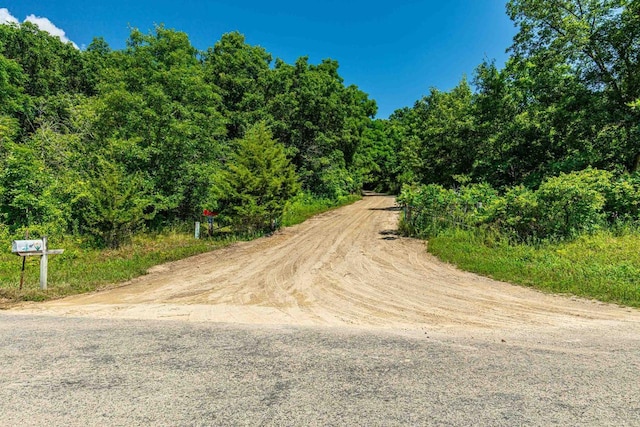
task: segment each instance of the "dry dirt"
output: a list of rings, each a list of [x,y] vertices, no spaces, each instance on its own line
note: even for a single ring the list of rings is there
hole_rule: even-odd
[[[551,295],[463,272],[426,253],[424,242],[397,236],[395,232],[398,216],[392,196],[370,196],[357,203],[316,217],[301,225],[284,229],[269,237],[152,268],[147,275],[110,290],[38,304],[25,304],[9,312],[20,313],[107,318],[164,319],[252,324],[371,327],[412,331],[421,330],[478,333],[516,333],[523,337],[542,330],[606,330],[635,335],[640,329],[640,311],[564,296]]]

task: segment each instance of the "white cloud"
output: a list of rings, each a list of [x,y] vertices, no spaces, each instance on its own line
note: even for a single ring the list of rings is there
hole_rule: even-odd
[[[38,17],[33,14],[26,17],[25,22],[30,22],[38,26],[40,30],[47,32],[52,35],[58,37],[64,43],[71,42],[74,47],[78,49],[77,45],[66,37],[65,31],[57,27],[46,17]],[[0,25],[5,24],[17,24],[20,22],[11,14],[7,8],[0,8]]]
[[[10,24],[14,23],[17,24],[18,20],[13,16],[11,14],[7,8],[0,8],[0,24]]]
[[[66,43],[71,42],[74,47],[78,50],[78,46],[75,43],[70,41],[66,36],[65,31],[55,26],[48,18],[44,17],[38,17],[32,14],[25,19],[25,22],[30,22],[38,26],[40,30],[47,32],[52,35],[59,37],[62,42]]]

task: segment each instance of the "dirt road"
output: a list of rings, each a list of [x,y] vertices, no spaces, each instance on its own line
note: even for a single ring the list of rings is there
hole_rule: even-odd
[[[549,295],[466,273],[441,262],[426,252],[424,242],[395,235],[398,214],[391,196],[370,196],[350,206],[318,216],[298,226],[285,229],[270,237],[234,245],[228,248],[153,268],[147,275],[112,290],[45,303],[24,305],[15,312],[108,318],[165,319],[224,322],[228,323],[374,327],[414,330],[427,329],[476,333],[480,331],[515,331],[525,336],[542,328],[615,329],[621,332],[640,331],[640,311],[562,296]]]

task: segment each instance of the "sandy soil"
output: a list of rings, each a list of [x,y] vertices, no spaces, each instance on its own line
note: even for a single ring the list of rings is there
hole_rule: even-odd
[[[438,260],[426,252],[424,242],[395,235],[398,216],[392,196],[368,196],[356,204],[318,216],[298,226],[281,230],[273,236],[152,268],[147,275],[110,290],[38,304],[25,304],[9,312],[20,313],[110,318],[159,319],[224,322],[228,323],[376,327],[413,330],[516,331],[524,335],[543,329],[614,330],[631,334],[640,332],[640,311],[564,296],[550,295],[463,272]]]

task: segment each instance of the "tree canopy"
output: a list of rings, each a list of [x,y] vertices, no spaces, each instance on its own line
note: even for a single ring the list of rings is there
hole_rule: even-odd
[[[400,158],[401,180],[405,183],[435,183],[450,186],[456,183],[485,182],[501,187],[522,184],[536,188],[546,177],[593,167],[621,173],[638,171],[640,163],[640,76],[640,7],[638,2],[626,0],[509,0],[506,10],[519,30],[510,49],[511,56],[502,70],[490,61],[480,63],[473,78],[473,91],[464,82],[446,94],[435,90],[415,103],[413,107],[398,111],[389,119],[393,126],[400,129],[403,148]]]
[[[337,61],[327,58],[314,65],[303,55],[291,64],[275,57],[261,47],[250,45],[240,32],[227,33],[202,52],[194,47],[185,33],[159,25],[147,34],[133,28],[124,49],[114,50],[99,36],[83,51],[27,23],[0,26],[0,224],[18,235],[27,227],[42,233],[68,233],[93,239],[97,244],[117,246],[133,231],[200,219],[202,208],[219,209],[227,222],[240,229],[270,228],[287,199],[299,190],[322,198],[336,198],[362,189],[398,192],[403,184],[436,184],[453,187],[482,182],[507,190],[515,186],[534,190],[556,177],[596,167],[618,176],[640,169],[640,2],[629,0],[509,0],[505,9],[518,28],[507,63],[501,69],[488,59],[480,64],[471,79],[462,78],[456,87],[446,92],[434,88],[411,106],[396,110],[388,120],[375,120],[377,104],[355,85],[345,85]]]
[[[0,220],[18,234],[27,226],[34,232],[75,233],[92,237],[97,244],[119,246],[132,231],[197,219],[207,203],[224,205],[230,221],[239,227],[271,227],[271,220],[277,220],[285,201],[301,188],[320,197],[335,197],[360,189],[362,173],[354,160],[377,106],[355,86],[345,86],[338,72],[338,62],[328,59],[314,66],[304,56],[291,65],[277,59],[272,66],[272,56],[259,46],[250,46],[239,32],[225,34],[210,48],[202,52],[193,47],[185,33],[159,26],[147,34],[133,28],[123,50],[114,50],[101,38],[96,38],[83,52],[28,23],[0,26],[0,207]],[[224,199],[216,189],[223,183],[232,192]],[[248,209],[255,217],[246,220]]]

